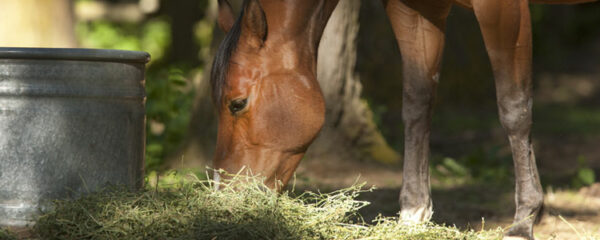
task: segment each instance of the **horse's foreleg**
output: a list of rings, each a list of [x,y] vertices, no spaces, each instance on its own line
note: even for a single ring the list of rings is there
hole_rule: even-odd
[[[543,193],[538,174],[532,145],[530,139],[530,131],[532,120],[531,45],[531,32],[528,0],[504,0],[500,1],[474,0],[473,7],[480,26],[494,73],[500,118],[502,125],[507,132],[512,150],[515,171],[516,195],[516,213],[514,219],[514,224],[505,235],[512,237],[521,237],[527,239],[533,239],[533,224],[538,215],[543,203]]]
[[[433,213],[430,193],[429,170],[428,162],[429,154],[429,136],[433,102],[439,77],[439,69],[444,43],[444,31],[445,19],[451,6],[448,4],[429,12],[412,5],[409,1],[390,0],[384,2],[386,10],[400,48],[403,60],[403,109],[402,113],[405,131],[405,143],[402,190],[400,194],[401,214],[401,219],[407,222],[415,222],[428,221]]]

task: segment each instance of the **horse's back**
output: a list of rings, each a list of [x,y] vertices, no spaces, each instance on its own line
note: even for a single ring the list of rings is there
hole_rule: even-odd
[[[575,4],[591,2],[595,2],[598,0],[530,0],[530,3],[543,4]]]
[[[529,0],[530,3],[539,4],[578,4],[582,3],[595,2],[599,0]],[[460,6],[467,8],[472,9],[472,1],[474,0],[454,0],[454,3]]]

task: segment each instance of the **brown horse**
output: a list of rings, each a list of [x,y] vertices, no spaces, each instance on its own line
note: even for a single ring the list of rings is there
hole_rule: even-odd
[[[219,124],[214,168],[234,173],[245,167],[266,177],[266,185],[279,189],[278,181],[284,184],[288,182],[310,144],[315,138],[323,125],[325,110],[323,97],[316,78],[317,50],[325,25],[339,0],[244,0],[241,15],[236,19],[227,0],[219,0],[219,26],[228,32],[216,55],[211,72],[214,102],[218,110]],[[506,234],[507,237],[533,238],[533,225],[543,205],[543,195],[530,138],[532,98],[531,87],[531,33],[528,0],[383,0],[384,7],[392,25],[404,63],[403,102],[403,119],[405,130],[405,146],[402,189],[400,195],[401,219],[409,222],[428,221],[432,214],[428,165],[430,124],[444,41],[444,31],[446,19],[453,3],[473,10],[478,21],[492,66],[495,79],[500,119],[510,141],[515,168],[516,186],[516,209],[514,224]],[[587,0],[536,0],[547,3],[575,3]]]

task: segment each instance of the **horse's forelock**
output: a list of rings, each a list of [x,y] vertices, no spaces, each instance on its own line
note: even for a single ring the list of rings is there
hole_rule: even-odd
[[[236,49],[241,32],[241,20],[243,16],[243,12],[242,10],[239,16],[231,29],[226,35],[224,39],[219,46],[217,51],[212,65],[211,72],[210,80],[212,91],[212,99],[218,111],[220,107],[222,100],[222,95],[223,87],[225,84],[229,67],[229,62],[232,54]],[[245,5],[246,1],[242,4]]]

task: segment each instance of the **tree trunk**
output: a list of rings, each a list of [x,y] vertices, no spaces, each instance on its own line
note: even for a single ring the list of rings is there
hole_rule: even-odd
[[[202,1],[194,0],[177,1],[167,0],[163,0],[163,4],[166,13],[169,17],[171,22],[171,46],[170,53],[168,57],[168,63],[185,64],[192,66],[198,66],[200,63],[198,55],[199,49],[195,41],[194,30],[195,24],[204,17],[202,13],[197,13],[201,7]]]
[[[57,0],[51,1],[29,0],[0,0],[0,46],[6,47],[77,47],[74,31],[73,7],[70,0]]]
[[[359,21],[360,0],[344,0],[339,2],[328,23],[320,43],[318,63],[318,79],[325,97],[327,110],[326,123],[320,135],[312,145],[309,150],[308,158],[324,159],[328,161],[337,160],[345,161],[353,159],[358,160],[371,160],[383,163],[398,163],[401,158],[386,142],[373,120],[373,114],[366,102],[360,98],[362,87],[358,76],[355,71],[357,42],[356,40],[359,28]]]
[[[327,111],[326,122],[319,136],[311,146],[307,155],[307,159],[326,160],[371,160],[384,163],[398,163],[401,157],[392,149],[388,145],[382,136],[373,120],[372,113],[365,101],[360,99],[361,85],[358,77],[355,73],[356,53],[356,40],[359,25],[358,21],[360,0],[344,0],[339,2],[329,21],[320,45],[318,64],[318,78],[326,100]],[[190,133],[182,149],[171,157],[168,161],[167,167],[200,167],[211,164],[215,145],[217,124],[213,106],[210,97],[210,87],[208,81],[208,74],[211,63],[205,64],[203,76],[195,80],[196,92],[195,106],[190,125]],[[223,35],[220,29],[215,28],[212,49],[216,49]],[[207,13],[207,17],[215,17],[214,13]],[[216,6],[210,6],[213,12]]]

